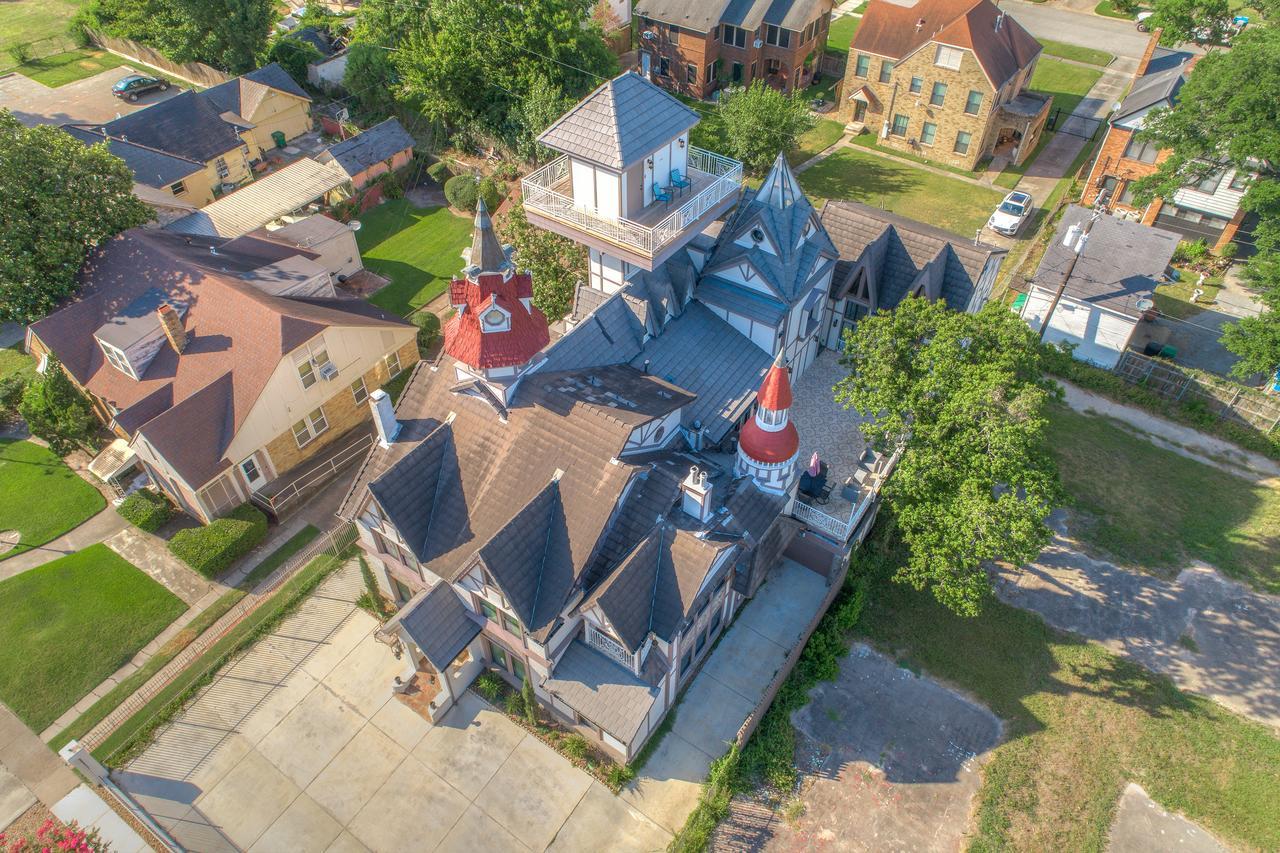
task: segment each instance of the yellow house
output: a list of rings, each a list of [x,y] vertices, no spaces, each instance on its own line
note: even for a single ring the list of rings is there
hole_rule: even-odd
[[[133,171],[137,183],[168,193],[180,201],[199,208],[253,178],[253,166],[282,140],[289,141],[311,130],[310,98],[276,62],[271,64],[202,92],[188,91],[102,125],[66,125],[63,129],[87,144],[106,142],[113,154],[120,156]]]

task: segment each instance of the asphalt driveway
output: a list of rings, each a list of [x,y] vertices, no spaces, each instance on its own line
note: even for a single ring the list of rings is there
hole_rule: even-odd
[[[166,92],[152,92],[143,95],[133,103],[114,97],[111,90],[114,83],[132,73],[151,74],[150,70],[121,66],[54,89],[15,72],[0,76],[0,108],[8,108],[24,125],[79,123],[103,123],[167,99],[183,90],[174,84]]]

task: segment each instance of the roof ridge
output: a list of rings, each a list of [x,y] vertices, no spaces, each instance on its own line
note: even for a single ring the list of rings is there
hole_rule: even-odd
[[[543,554],[539,564],[538,581],[533,598],[530,615],[532,619],[536,619],[546,566],[547,555],[549,551],[554,523],[548,523],[543,546]],[[554,476],[548,485],[553,488],[554,503],[551,512],[555,513],[555,508],[561,506],[561,499],[559,487],[560,476]]]

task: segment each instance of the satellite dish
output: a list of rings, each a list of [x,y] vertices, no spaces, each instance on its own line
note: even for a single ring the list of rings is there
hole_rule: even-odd
[[[354,232],[358,232],[362,228],[362,223],[358,220],[352,220],[348,223],[348,227]]]
[[[1155,305],[1154,301],[1150,298],[1146,297],[1140,297],[1135,301],[1135,306],[1138,310],[1143,312],[1151,310]]]

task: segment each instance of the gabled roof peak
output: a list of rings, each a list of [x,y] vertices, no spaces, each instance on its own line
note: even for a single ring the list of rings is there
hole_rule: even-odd
[[[806,198],[784,154],[780,152],[769,172],[764,179],[754,198],[759,201],[779,209],[789,207]]]

